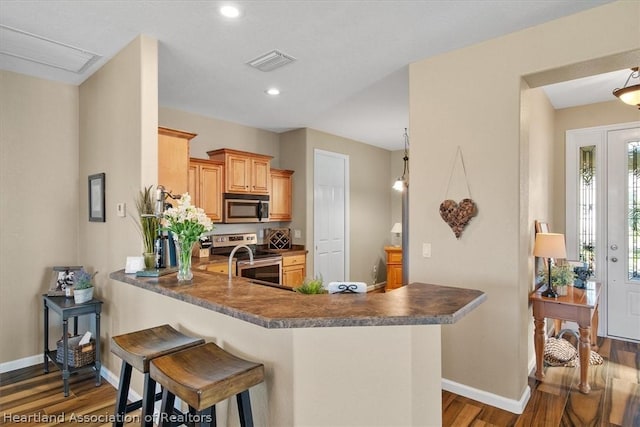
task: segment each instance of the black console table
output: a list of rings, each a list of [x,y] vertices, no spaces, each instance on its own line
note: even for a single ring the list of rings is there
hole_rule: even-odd
[[[49,373],[49,359],[61,369],[64,387],[64,395],[66,398],[69,394],[69,378],[71,373],[88,368],[94,369],[96,378],[96,386],[101,385],[101,379],[100,372],[101,368],[100,347],[100,317],[102,305],[102,301],[94,299],[84,303],[76,304],[73,298],[69,298],[62,296],[51,296],[43,295],[44,313],[44,369],[45,373]],[[81,367],[75,368],[68,366],[68,319],[73,317],[74,321],[74,335],[78,335],[78,316],[87,314],[91,314],[95,315],[95,338],[96,351],[95,362]],[[62,320],[63,328],[63,347],[64,355],[62,364],[57,361],[57,350],[49,350],[49,309],[59,314]]]

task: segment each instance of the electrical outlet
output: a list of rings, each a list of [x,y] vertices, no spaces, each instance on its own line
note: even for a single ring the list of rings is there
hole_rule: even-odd
[[[301,230],[297,229],[294,229],[294,238],[301,238]]]
[[[126,215],[126,203],[118,203],[117,202],[116,209],[117,216],[121,217],[125,217]]]
[[[429,243],[423,243],[422,254],[424,258],[430,258],[431,256],[431,244]]]

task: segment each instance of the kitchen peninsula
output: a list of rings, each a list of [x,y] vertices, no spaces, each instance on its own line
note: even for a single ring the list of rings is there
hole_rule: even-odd
[[[136,300],[136,305],[147,304],[155,308],[153,318],[159,323],[169,323],[184,333],[201,336],[244,358],[265,363],[266,381],[251,390],[256,425],[273,426],[435,426],[441,423],[441,358],[440,325],[455,323],[483,302],[487,295],[475,290],[416,283],[382,294],[305,295],[250,283],[245,279],[198,271],[194,271],[193,285],[178,285],[174,274],[157,278],[137,278],[120,270],[111,274],[110,279],[132,285],[123,291]],[[226,409],[234,412],[229,419],[235,418],[235,405]],[[223,405],[219,412],[226,414]]]

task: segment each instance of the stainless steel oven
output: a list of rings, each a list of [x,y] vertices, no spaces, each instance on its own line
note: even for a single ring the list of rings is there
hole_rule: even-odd
[[[234,256],[236,263],[236,275],[244,277],[253,282],[266,285],[282,287],[282,255],[262,249],[258,249],[256,233],[239,233],[231,234],[215,235],[211,236],[212,244],[212,254],[217,255],[229,256],[233,252],[235,247],[239,245],[243,245],[251,249],[253,257],[253,264],[251,264],[248,252],[244,247],[235,251]]]
[[[224,193],[224,223],[238,223],[265,222],[269,221],[269,195],[258,195],[240,194]]]

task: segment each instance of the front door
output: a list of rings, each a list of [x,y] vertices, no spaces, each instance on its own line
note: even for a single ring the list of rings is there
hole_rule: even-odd
[[[608,197],[607,210],[607,242],[606,255],[608,283],[608,335],[622,338],[640,341],[640,128],[609,131],[607,138],[607,193]]]

